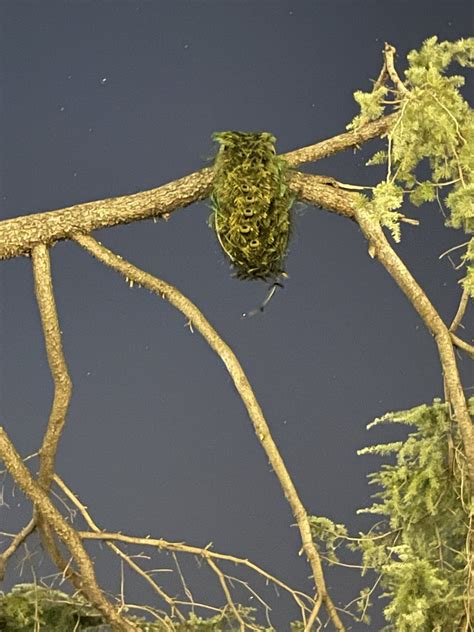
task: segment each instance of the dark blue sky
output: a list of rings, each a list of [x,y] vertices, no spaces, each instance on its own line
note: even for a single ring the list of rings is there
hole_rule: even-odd
[[[368,90],[380,71],[384,40],[397,47],[401,69],[407,52],[432,35],[451,40],[470,35],[473,14],[469,0],[363,1],[166,0],[105,2],[0,0],[0,215],[2,219],[152,188],[202,168],[214,153],[211,134],[220,130],[271,131],[277,138],[277,152],[285,152],[341,132],[358,111],[351,95],[356,89]],[[101,527],[181,541],[249,558],[296,587],[309,591],[308,568],[298,554],[300,543],[291,513],[222,363],[176,311],[148,291],[129,288],[118,275],[100,265],[74,243],[64,242],[52,249],[52,263],[57,304],[74,391],[57,463],[58,472],[85,502]],[[295,214],[295,226],[287,267],[290,278],[262,316],[242,320],[241,314],[258,305],[266,294],[265,284],[234,280],[206,220],[211,210],[205,201],[174,213],[168,223],[146,221],[95,233],[104,244],[132,262],[175,285],[198,305],[240,358],[308,511],[347,524],[354,533],[370,524],[354,513],[367,504],[370,490],[365,477],[379,461],[355,455],[359,447],[395,436],[393,430],[366,432],[366,423],[387,411],[408,408],[443,394],[436,346],[411,306],[381,266],[367,255],[367,246],[356,224],[311,206]],[[0,420],[24,456],[37,450],[48,418],[52,389],[33,290],[30,259],[4,261],[0,267]],[[440,253],[463,240],[463,234],[444,228],[440,210],[434,205],[408,211],[422,221],[420,227],[404,226],[402,243],[396,248],[446,320],[453,317],[459,298],[458,273]],[[377,182],[383,170],[363,165],[378,146],[377,142],[359,152],[348,152],[303,168],[358,185]],[[181,561],[194,597],[224,605],[218,583],[190,559]],[[1,530],[13,531],[29,517],[29,505],[7,481],[0,516]],[[353,599],[362,585],[354,572],[329,572],[329,584],[337,604]],[[119,564],[98,547],[90,547],[96,557],[99,578],[110,592],[119,592]],[[262,589],[274,607],[273,624],[282,632],[296,613],[287,600]],[[158,605],[141,581],[126,573],[129,601]],[[27,565],[20,579],[15,557],[4,586],[32,578]],[[33,558],[37,577],[51,573],[38,551]],[[150,565],[173,568],[173,559],[163,554]],[[163,574],[163,584],[172,588],[175,574]],[[376,616],[370,630],[381,628]]]

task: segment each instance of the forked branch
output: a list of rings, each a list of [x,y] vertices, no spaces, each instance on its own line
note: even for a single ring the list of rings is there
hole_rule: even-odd
[[[104,595],[96,580],[93,564],[83,545],[81,538],[78,534],[68,523],[57,509],[39,484],[34,479],[7,435],[4,428],[0,427],[0,457],[18,486],[29,499],[68,549],[79,570],[81,581],[81,589],[84,595],[114,626],[117,632],[138,632],[136,627],[118,614],[116,610]]]
[[[153,189],[129,195],[78,204],[67,208],[8,219],[0,222],[0,260],[30,254],[33,247],[38,244],[51,245],[57,241],[71,238],[74,233],[88,234],[94,230],[146,219],[166,217],[175,210],[208,197],[211,191],[213,178],[213,168],[206,168],[182,178]],[[341,134],[309,146],[281,155],[291,167],[307,162],[318,160],[363,143],[386,133],[394,122],[394,115],[390,115],[369,123],[356,130]]]
[[[135,544],[146,547],[151,546],[161,550],[165,550],[175,553],[184,553],[206,559],[208,558],[244,567],[254,572],[262,577],[267,581],[291,595],[301,612],[302,617],[305,621],[306,614],[310,609],[307,604],[314,606],[314,600],[304,593],[293,589],[285,583],[249,560],[211,550],[209,546],[203,548],[189,545],[182,542],[172,542],[162,539],[154,539],[147,536],[142,538],[119,533],[110,534],[99,528],[86,507],[57,474],[53,479],[60,489],[79,511],[91,531],[87,532],[81,531],[80,536],[84,539],[93,539],[104,540],[110,548],[130,565],[137,573],[143,577],[167,604],[171,608],[171,615],[177,615],[182,622],[186,619],[177,608],[177,600],[170,597],[152,580],[150,576],[139,567],[134,560],[115,545],[113,541],[121,541],[128,544]]]
[[[106,248],[90,236],[78,234],[72,237],[86,250],[104,264],[112,268],[137,285],[142,286],[164,298],[180,311],[195,329],[199,331],[204,338],[224,363],[246,408],[258,438],[278,479],[291,508],[299,529],[304,552],[311,567],[318,594],[311,618],[315,618],[322,602],[324,604],[336,629],[340,631],[345,629],[327,590],[320,557],[312,538],[308,516],[277,447],[271,435],[270,430],[250,384],[236,356],[194,304],[173,286],[138,268]],[[312,627],[306,627],[308,632]]]

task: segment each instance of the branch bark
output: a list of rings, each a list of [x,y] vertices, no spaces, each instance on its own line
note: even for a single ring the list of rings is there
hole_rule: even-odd
[[[0,259],[7,259],[19,256],[28,256],[36,244],[51,245],[60,240],[69,239],[77,232],[88,234],[94,230],[157,217],[166,217],[175,210],[208,197],[212,189],[213,172],[212,168],[206,168],[182,178],[153,189],[129,195],[82,203],[61,209],[8,219],[0,222]],[[315,161],[363,143],[387,132],[395,119],[393,114],[363,126],[358,130],[345,133],[304,148],[281,155],[291,167],[307,162]]]
[[[70,526],[48,497],[44,490],[34,479],[7,435],[3,427],[0,427],[0,456],[18,486],[31,501],[68,549],[80,570],[81,580],[81,590],[86,598],[111,622],[117,632],[138,632],[136,627],[118,614],[116,610],[105,597],[96,580],[93,564],[88,555],[77,532]]]
[[[164,298],[185,315],[193,327],[198,330],[211,347],[223,361],[245,406],[257,436],[279,481],[283,491],[289,503],[300,532],[302,547],[312,570],[318,594],[312,617],[314,621],[321,603],[324,604],[336,629],[342,632],[345,628],[328,593],[325,581],[320,557],[312,538],[308,515],[289,474],[285,464],[273,439],[269,427],[251,386],[237,358],[231,349],[222,339],[196,306],[176,288],[133,265],[103,246],[90,236],[78,234],[73,237],[83,248],[100,261],[118,272],[138,285],[146,288]],[[304,632],[310,632],[311,627],[306,627]]]
[[[398,285],[422,319],[425,325],[435,339],[441,364],[448,401],[451,405],[461,434],[466,460],[471,497],[471,507],[474,507],[474,430],[459,374],[454,349],[454,344],[468,351],[470,346],[465,344],[451,332],[403,262],[390,245],[378,221],[365,210],[354,204],[353,196],[349,192],[337,191],[338,212],[356,220],[369,245],[369,253],[378,259]],[[474,622],[474,535],[473,533],[470,549],[468,592],[469,608],[471,618]],[[310,175],[301,180],[302,194],[308,202],[318,203],[320,183],[312,184]],[[312,198],[313,191],[317,194]]]
[[[32,251],[32,258],[35,292],[41,320],[49,366],[54,384],[54,396],[48,423],[39,453],[40,463],[38,482],[43,490],[48,493],[54,474],[55,459],[62,431],[64,426],[72,391],[72,385],[62,347],[62,340],[53,289],[49,252],[49,248],[44,244],[37,244]],[[52,528],[36,508],[33,519],[36,524],[44,547],[58,568],[73,584],[78,590],[81,586],[81,579],[63,556],[57,543]]]

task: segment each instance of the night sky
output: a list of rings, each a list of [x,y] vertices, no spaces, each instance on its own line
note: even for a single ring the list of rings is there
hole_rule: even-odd
[[[443,40],[469,36],[473,26],[470,1],[201,0],[109,1],[0,0],[0,214],[3,219],[153,188],[209,165],[216,150],[210,134],[221,130],[270,131],[277,137],[277,152],[283,153],[341,133],[358,110],[351,94],[358,89],[369,90],[381,67],[384,41],[397,46],[400,71],[407,53],[433,34]],[[102,266],[74,242],[61,242],[51,251],[54,285],[66,356],[74,387],[69,416],[58,454],[57,471],[81,498],[101,527],[130,534],[162,537],[249,558],[294,587],[310,592],[309,568],[298,554],[300,540],[291,512],[222,362],[169,304],[145,290],[131,289],[118,274]],[[240,359],[308,512],[347,524],[354,535],[372,523],[354,512],[370,502],[366,477],[381,461],[355,455],[362,446],[402,435],[388,428],[366,432],[366,423],[388,411],[409,408],[442,395],[442,381],[435,343],[400,290],[377,261],[368,256],[366,242],[356,224],[323,210],[301,205],[294,211],[294,230],[287,265],[289,278],[262,315],[244,319],[241,314],[260,305],[268,289],[264,283],[235,280],[207,223],[210,212],[208,200],[174,212],[168,222],[145,221],[99,231],[93,235],[114,252],[174,285],[195,302]],[[52,388],[34,293],[30,259],[20,257],[0,264],[0,420],[23,456],[37,451],[48,419]],[[395,246],[446,322],[453,318],[461,294],[457,280],[462,276],[441,253],[465,240],[463,233],[445,228],[438,206],[404,210],[421,221],[420,227],[402,226],[402,244]],[[354,184],[373,184],[383,178],[384,168],[363,166],[381,144],[377,142],[301,168]],[[216,579],[192,559],[178,558],[194,598],[222,606],[225,600]],[[54,572],[33,539],[29,544],[30,561],[23,565],[24,549],[12,560],[3,588]],[[5,477],[0,510],[0,530],[14,532],[30,518],[30,505]],[[337,604],[344,605],[366,584],[354,570],[330,569],[327,581]],[[272,606],[272,623],[283,632],[298,613],[289,600],[242,573]],[[111,552],[90,545],[100,582],[114,595],[120,591],[120,564]],[[127,601],[162,607],[145,583],[126,570]],[[173,557],[163,554],[143,563],[145,568],[169,568],[157,578],[171,591],[180,589]],[[461,363],[465,385],[473,385],[466,358]],[[382,626],[378,599],[371,630]],[[249,592],[237,590],[237,597],[248,604]],[[352,630],[369,629],[355,623]]]

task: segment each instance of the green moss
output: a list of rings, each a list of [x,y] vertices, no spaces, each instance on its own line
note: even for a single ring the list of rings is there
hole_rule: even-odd
[[[284,272],[284,260],[287,252],[290,233],[290,208],[294,199],[286,184],[287,172],[285,163],[275,155],[275,137],[266,132],[251,133],[227,131],[213,134],[213,138],[220,146],[214,166],[215,172],[214,187],[211,199],[213,211],[211,222],[223,251],[230,261],[238,277],[245,279],[275,279]]]

